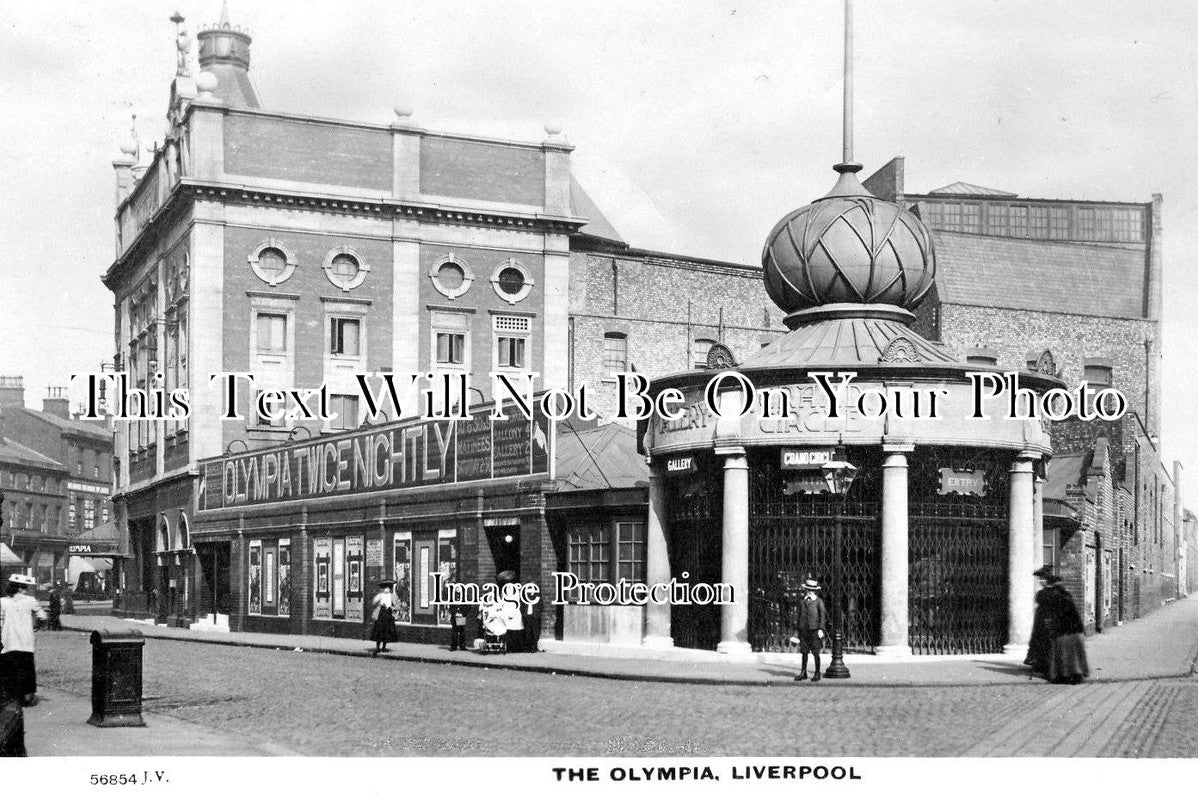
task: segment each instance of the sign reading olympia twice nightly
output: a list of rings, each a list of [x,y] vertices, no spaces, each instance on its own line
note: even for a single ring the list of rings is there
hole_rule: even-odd
[[[552,424],[535,404],[531,419],[509,408],[508,419],[491,419],[489,413],[480,412],[469,420],[418,420],[387,423],[335,436],[324,436],[269,449],[228,455],[201,462],[199,505],[201,512],[294,500],[345,496],[404,488],[450,484],[483,479],[524,477],[548,473]]]

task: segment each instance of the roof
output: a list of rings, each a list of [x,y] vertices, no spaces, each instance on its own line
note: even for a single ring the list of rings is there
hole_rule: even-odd
[[[111,441],[112,435],[107,426],[107,422],[103,420],[90,421],[64,418],[54,414],[29,408],[16,409],[57,427],[67,433],[77,434]]]
[[[569,424],[563,423],[558,427],[556,442],[556,478],[554,490],[559,492],[600,490],[630,488],[647,485],[649,474],[644,456],[637,452],[635,430],[613,423],[583,429],[578,423]]]
[[[794,329],[753,354],[740,364],[740,368],[819,368],[828,367],[843,369],[855,366],[876,366],[891,360],[882,358],[891,343],[904,338],[909,345],[897,341],[895,349],[902,351],[910,357],[893,361],[921,366],[965,366],[942,346],[928,341],[902,322],[883,318],[845,318],[823,320]]]
[[[6,438],[0,437],[0,462],[11,463],[16,463],[52,469],[65,469],[61,463],[32,449]]]
[[[933,231],[937,257],[936,285],[939,298],[943,303],[1125,318],[1143,318],[1144,302],[1145,257],[1143,249],[1106,245],[1019,239],[940,231]]]
[[[623,244],[625,241],[572,174],[570,184],[570,197],[573,214],[585,218],[589,221],[579,230],[580,234],[594,237]]]
[[[1069,486],[1080,487],[1085,484],[1085,471],[1090,455],[1084,452],[1083,454],[1064,454],[1054,455],[1048,465],[1047,476],[1043,491],[1044,498],[1064,501],[1067,497],[1066,491]]]
[[[1015,198],[1017,194],[1001,190],[984,187],[969,183],[959,181],[931,191],[927,195],[956,195],[983,196]]]

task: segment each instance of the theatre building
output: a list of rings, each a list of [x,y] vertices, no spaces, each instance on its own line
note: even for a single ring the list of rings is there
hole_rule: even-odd
[[[652,460],[647,539],[648,578],[730,581],[740,602],[717,609],[702,606],[648,607],[645,643],[717,650],[730,655],[789,650],[799,585],[809,573],[829,587],[829,606],[844,608],[844,639],[849,650],[895,654],[1020,652],[1030,636],[1041,500],[1033,477],[1052,450],[1042,421],[1009,419],[1001,407],[986,418],[972,418],[968,373],[998,370],[963,362],[910,327],[935,278],[935,258],[928,229],[909,211],[873,196],[856,180],[857,165],[841,164],[839,181],[829,195],[786,216],[769,235],[763,255],[765,289],[784,314],[790,332],[749,356],[737,367],[758,390],[775,390],[771,403],[752,402],[742,417],[729,412],[755,398],[734,382],[718,397],[723,416],[706,411],[702,394],[712,372],[681,373],[654,381],[655,392],[674,387],[685,396],[687,412],[680,421],[654,417],[646,427],[644,445]],[[850,462],[857,474],[846,490],[829,491],[821,465]],[[856,374],[832,404],[815,379],[816,373]],[[1024,370],[1020,383],[1033,394],[1064,386],[1056,377]],[[937,419],[929,418],[931,397],[937,397]]]

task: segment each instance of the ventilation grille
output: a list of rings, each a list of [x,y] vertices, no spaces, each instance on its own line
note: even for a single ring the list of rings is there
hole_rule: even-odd
[[[530,319],[526,317],[502,315],[495,315],[493,322],[495,331],[501,332],[526,333],[530,331]]]

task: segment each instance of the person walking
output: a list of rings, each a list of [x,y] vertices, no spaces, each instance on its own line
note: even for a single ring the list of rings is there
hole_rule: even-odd
[[[31,576],[11,574],[4,596],[0,598],[0,680],[5,683],[7,694],[18,698],[22,706],[32,706],[38,703],[34,649],[34,617],[43,621],[48,617],[39,602],[29,592],[36,582]]]
[[[387,652],[387,644],[398,641],[394,612],[394,604],[395,598],[393,593],[394,581],[387,580],[379,583],[379,591],[373,599],[373,622],[370,635],[375,643],[375,651],[372,655],[376,656],[381,652]]]
[[[807,667],[809,654],[813,656],[814,664],[814,671],[811,677],[813,683],[821,680],[821,671],[820,654],[827,622],[827,612],[824,602],[818,595],[822,588],[812,576],[808,576],[800,587],[804,591],[798,607],[797,635],[790,638],[791,643],[799,645],[802,659],[800,674],[795,677],[795,681],[804,681],[808,679]]]
[[[1043,636],[1048,643],[1045,657],[1037,655],[1037,663],[1042,665],[1042,672],[1048,681],[1055,683],[1080,683],[1090,673],[1084,642],[1084,624],[1073,598],[1051,566],[1046,565],[1032,574],[1043,581],[1044,587],[1037,595],[1037,616],[1042,616]],[[1037,647],[1044,648],[1042,641]],[[1036,626],[1033,620],[1033,635]]]
[[[61,618],[63,608],[61,584],[56,582],[54,586],[51,590],[48,598],[49,612],[49,620],[48,629],[54,631],[62,631]]]

